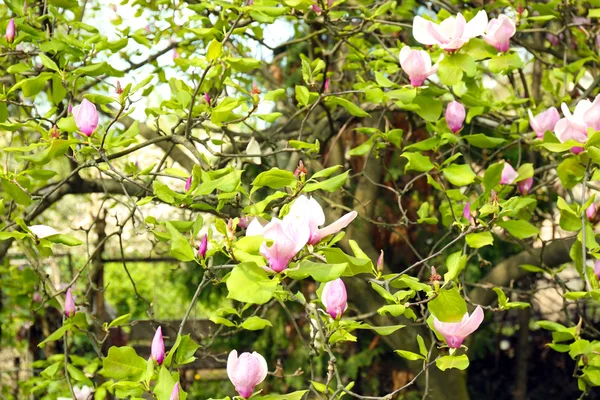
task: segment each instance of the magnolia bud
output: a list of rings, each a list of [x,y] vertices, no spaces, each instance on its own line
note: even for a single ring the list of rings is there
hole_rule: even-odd
[[[586,213],[588,220],[592,220],[596,214],[597,210],[596,206],[593,202],[586,210]]]
[[[533,176],[518,182],[517,185],[518,190],[521,195],[525,195],[529,194],[529,190],[530,191],[533,184]]]
[[[73,107],[72,112],[77,126],[80,131],[87,136],[90,137],[98,125],[98,120],[99,116],[95,105],[86,99],[84,99],[80,105]]]
[[[253,82],[251,93],[253,95],[257,95],[262,93],[260,89],[258,87],[256,83],[257,82]]]
[[[377,271],[379,272],[383,272],[384,268],[384,252],[385,251],[381,250],[377,262]]]
[[[347,308],[347,294],[345,285],[341,278],[326,283],[321,294],[321,299],[326,308],[327,313],[334,319],[341,318],[342,315]]]
[[[180,399],[179,388],[179,382],[176,382],[173,389],[169,400],[178,400]]]
[[[324,86],[324,92],[328,92],[329,90],[330,84],[330,80],[328,77],[325,81]]]
[[[237,350],[232,350],[228,356],[227,365],[227,374],[239,395],[247,400],[252,394],[256,385],[260,384],[266,377],[268,373],[268,367],[266,361],[263,356],[256,352],[250,353],[246,352],[238,356]]]
[[[447,125],[453,133],[455,133],[462,129],[466,114],[464,106],[460,103],[456,101],[452,101],[452,102],[448,104],[445,115]]]
[[[116,94],[120,94],[119,95],[123,93],[123,90],[121,86],[120,81],[117,81],[116,88]]]
[[[468,220],[471,225],[474,225],[474,221],[475,222],[472,214],[470,206],[470,202],[467,202],[463,210],[463,217]]]
[[[190,176],[186,181],[185,186],[184,188],[187,193],[190,190],[193,178],[193,177],[191,174]]]
[[[205,101],[210,105],[211,101],[211,98],[209,94],[207,93],[205,93],[204,96]]]
[[[442,279],[441,275],[438,274],[435,267],[432,266],[431,269],[430,281],[433,282],[437,282],[442,280]]]
[[[163,337],[162,332],[162,328],[158,327],[157,329],[151,345],[151,357],[159,364],[157,365],[162,365],[165,357],[165,349]]]
[[[6,33],[5,36],[8,43],[13,43],[14,41],[16,29],[15,30],[15,25],[14,18],[12,18],[9,22],[6,29]]]
[[[66,293],[65,300],[64,312],[67,317],[69,318],[75,315],[76,311],[76,307],[72,294],[71,289],[69,288]]]
[[[200,258],[204,258],[206,254],[207,248],[207,234],[205,234],[202,239],[200,246],[199,245],[198,256]]]

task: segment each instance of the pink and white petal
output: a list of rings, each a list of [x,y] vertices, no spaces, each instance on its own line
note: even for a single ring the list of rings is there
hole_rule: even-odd
[[[257,218],[254,218],[248,225],[246,231],[246,236],[255,236],[262,235],[264,231],[264,227]]]
[[[440,38],[439,34],[435,28],[433,23],[419,16],[416,16],[413,21],[413,35],[416,41],[422,44],[427,45],[433,45],[440,44]]]
[[[466,337],[472,333],[477,330],[483,321],[484,317],[484,313],[481,307],[477,306],[474,312],[470,315],[468,319],[462,323],[460,328],[457,333],[458,336]]]
[[[268,367],[267,363],[265,359],[260,353],[254,352],[251,354],[258,360],[260,367],[260,369],[257,378],[257,383],[255,384],[258,384],[264,381],[264,380],[267,376],[268,372]]]
[[[314,244],[318,243],[321,239],[325,237],[336,233],[348,226],[358,215],[356,211],[351,211],[350,213],[346,214],[328,226],[317,231],[316,235],[313,235],[310,239],[310,243]]]

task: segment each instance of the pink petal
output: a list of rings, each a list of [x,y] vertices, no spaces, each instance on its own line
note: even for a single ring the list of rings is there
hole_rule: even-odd
[[[514,169],[509,163],[505,162],[500,183],[503,184],[512,184],[518,175],[518,174]]]
[[[358,215],[356,211],[351,211],[350,213],[346,214],[328,226],[324,228],[319,229],[315,234],[311,236],[309,243],[311,244],[315,244],[325,237],[336,233],[348,226]]]
[[[583,119],[587,127],[591,127],[595,131],[600,131],[600,94],[594,100],[589,109],[583,114]]]
[[[248,225],[246,231],[246,236],[255,236],[262,235],[264,230],[264,227],[257,218],[254,218]]]

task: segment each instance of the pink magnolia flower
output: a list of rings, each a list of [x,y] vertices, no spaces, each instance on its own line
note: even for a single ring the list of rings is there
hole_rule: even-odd
[[[65,299],[64,312],[67,317],[70,318],[75,315],[76,311],[76,307],[72,293],[70,288],[68,288],[66,294]]]
[[[357,211],[352,211],[344,215],[333,223],[323,228],[317,228],[325,223],[325,215],[321,206],[314,198],[308,198],[304,195],[300,195],[292,205],[288,215],[295,218],[308,226],[310,234],[308,243],[313,245],[318,243],[322,239],[328,236],[336,233],[348,226],[357,216]]]
[[[94,131],[98,125],[98,120],[99,116],[95,105],[86,99],[84,99],[80,105],[73,107],[72,113],[76,124],[78,129],[84,134],[89,137]]]
[[[250,397],[254,390],[255,386],[263,382],[267,375],[268,371],[268,367],[266,361],[262,355],[256,352],[251,353],[245,352],[238,357],[237,350],[232,350],[228,356],[227,365],[227,373],[230,380],[233,384],[236,390],[240,396],[246,399]]]
[[[253,218],[248,224],[246,228],[246,236],[254,236],[263,235],[264,230],[265,228],[261,223],[258,218]]]
[[[571,139],[584,144],[587,140],[587,129],[591,128],[596,131],[600,130],[600,94],[592,102],[586,99],[580,100],[577,104],[573,113],[571,113],[566,103],[562,103],[561,108],[565,117],[556,122],[554,132],[559,140],[563,143]],[[583,151],[583,147],[575,146],[570,150],[574,153],[577,154]]]
[[[81,387],[74,386],[73,389],[74,394],[76,400],[89,400],[91,397],[93,390],[93,389],[88,386],[85,385]]]
[[[330,79],[328,78],[326,78],[324,85],[324,92],[328,92],[329,91],[330,83]]]
[[[518,182],[517,185],[518,190],[521,195],[525,195],[529,194],[529,192],[533,184],[533,177],[530,177],[525,179]]]
[[[537,138],[543,139],[544,135],[546,131],[554,131],[556,124],[560,118],[558,111],[555,107],[552,107],[534,117],[531,111],[532,110],[528,110],[530,125],[536,134]]]
[[[317,3],[314,3],[312,6],[313,11],[318,14],[322,12],[321,8],[320,7]]]
[[[274,217],[263,229],[262,234],[267,241],[273,241],[272,245],[269,248],[266,241],[260,246],[260,252],[267,260],[271,269],[276,272],[280,272],[287,268],[288,264],[292,259],[307,243],[310,237],[310,231],[308,225],[298,218],[294,218],[287,216],[282,220]]]
[[[550,33],[546,33],[546,38],[550,43],[553,47],[557,47],[560,43],[560,39],[561,39],[563,35],[561,34],[558,36]]]
[[[15,28],[15,22],[13,17],[9,22],[7,26],[5,36],[8,43],[13,43],[15,36],[16,29]]]
[[[193,178],[193,177],[191,174],[188,179],[186,181],[185,186],[184,188],[187,193],[190,190]]]
[[[159,364],[157,365],[162,365],[165,357],[165,349],[163,337],[162,332],[162,328],[159,326],[157,329],[151,345],[151,357]]]
[[[504,162],[504,167],[502,172],[500,184],[512,184],[516,178],[517,178],[518,174],[514,169],[508,162]]]
[[[206,256],[207,248],[207,234],[205,234],[202,239],[201,243],[198,250],[198,254],[199,258],[203,258]]]
[[[347,308],[347,293],[345,285],[340,277],[337,279],[326,283],[321,294],[321,302],[325,305],[327,313],[334,319],[340,318]]]
[[[595,260],[594,271],[595,275],[600,279],[600,260]]]
[[[516,27],[514,21],[505,15],[500,15],[500,16],[489,21],[486,29],[486,33],[482,35],[483,39],[489,44],[495,47],[500,52],[506,52],[510,46],[510,38],[516,34]]]
[[[207,93],[204,94],[204,99],[208,104],[209,106],[211,102],[211,98],[209,94]]]
[[[464,121],[466,116],[466,112],[464,106],[460,103],[456,101],[453,101],[447,105],[445,116],[447,125],[453,133],[455,133],[462,129]]]
[[[401,49],[399,57],[402,69],[406,72],[409,77],[412,86],[419,87],[417,86],[422,86],[426,78],[437,72],[438,64],[439,62],[432,66],[431,58],[427,52],[423,50],[413,50],[408,46],[406,46]]]
[[[180,399],[179,386],[179,382],[176,382],[173,389],[169,400],[178,400]]]
[[[595,204],[593,202],[586,210],[586,215],[588,219],[588,220],[592,220],[596,214],[597,210],[597,208]]]
[[[447,345],[451,348],[460,348],[465,338],[476,330],[478,329],[484,318],[484,313],[480,306],[478,306],[470,316],[466,313],[461,321],[456,323],[441,322],[434,316],[433,322],[435,329],[445,338]]]
[[[437,45],[443,49],[449,51],[454,51],[459,49],[472,38],[480,36],[485,32],[488,21],[486,11],[482,10],[467,23],[463,15],[459,13],[446,19],[438,25],[419,16],[415,17],[413,23],[413,35],[416,41],[425,45]]]

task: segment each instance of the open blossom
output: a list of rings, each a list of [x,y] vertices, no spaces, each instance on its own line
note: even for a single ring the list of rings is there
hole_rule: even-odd
[[[516,178],[517,178],[518,174],[511,165],[507,162],[505,162],[501,177],[501,179],[500,183],[503,184],[512,184]]]
[[[352,211],[344,215],[331,224],[323,228],[318,228],[325,223],[325,214],[320,204],[313,198],[309,198],[304,195],[300,195],[292,205],[288,214],[305,224],[309,227],[310,235],[308,242],[310,244],[316,244],[322,239],[328,236],[336,233],[348,226],[358,215],[356,211]]]
[[[558,111],[555,107],[552,107],[534,117],[531,111],[532,110],[528,110],[530,125],[536,134],[537,138],[542,139],[546,131],[554,131],[556,124],[560,118]]]
[[[596,214],[597,212],[597,208],[595,204],[593,202],[586,210],[586,215],[588,219],[588,220],[592,220]]]
[[[267,260],[271,269],[276,272],[280,272],[287,268],[288,265],[295,255],[307,244],[310,237],[310,231],[308,225],[301,220],[288,215],[282,220],[274,218],[264,227],[262,234],[267,241],[273,241],[272,245],[268,246],[266,241],[260,246],[260,252]]]
[[[151,357],[159,364],[157,365],[162,365],[165,357],[165,350],[164,341],[162,333],[162,328],[158,327],[157,329],[151,345]]]
[[[500,16],[489,21],[486,29],[486,33],[482,35],[483,39],[489,44],[495,47],[500,52],[506,52],[510,46],[510,38],[516,34],[516,27],[513,20],[505,15],[500,15]]]
[[[71,289],[69,288],[66,293],[65,300],[64,312],[67,317],[69,318],[75,315],[76,311],[76,307],[73,296],[72,295]]]
[[[559,140],[563,143],[571,139],[584,144],[587,140],[587,129],[591,128],[596,131],[600,130],[600,94],[592,102],[584,98],[578,102],[573,113],[571,113],[566,103],[562,103],[561,108],[565,117],[561,119],[555,124],[554,132]],[[575,146],[571,149],[573,153],[577,154],[583,151],[583,147]]]
[[[438,25],[419,16],[415,17],[413,23],[413,35],[416,41],[425,45],[437,45],[443,49],[449,51],[454,51],[459,49],[464,45],[472,38],[480,36],[485,32],[488,21],[487,13],[483,10],[478,12],[476,16],[467,22],[461,13],[447,18]]]
[[[347,293],[345,285],[340,277],[337,279],[326,283],[321,294],[321,302],[325,305],[327,313],[334,319],[340,318],[347,308]]]
[[[76,400],[89,400],[91,397],[93,390],[93,389],[85,385],[81,387],[74,386],[73,389],[74,394]]]
[[[432,65],[431,58],[427,52],[423,50],[413,50],[408,46],[406,46],[401,49],[399,58],[402,69],[406,72],[409,77],[412,86],[419,87],[417,86],[422,86],[426,78],[437,72],[438,64]]]
[[[438,319],[434,317],[433,324],[435,328],[444,338],[447,344],[450,348],[460,348],[465,338],[476,330],[478,329],[484,318],[484,313],[480,306],[478,306],[470,316],[467,312],[465,314],[460,322],[452,323],[439,321]]]
[[[89,137],[94,131],[98,125],[98,120],[99,116],[95,105],[86,99],[84,99],[80,105],[73,107],[72,112],[77,128],[84,134]]]
[[[529,190],[530,191],[533,184],[533,177],[530,177],[525,179],[518,182],[517,185],[518,190],[521,195],[525,195],[529,194]]]
[[[250,397],[254,390],[255,386],[263,382],[267,375],[268,371],[268,367],[266,361],[262,355],[256,352],[251,353],[245,352],[238,357],[237,350],[232,350],[228,356],[227,365],[227,373],[230,380],[233,384],[236,390],[240,396],[246,399]]]
[[[456,101],[453,101],[447,105],[445,116],[447,125],[453,133],[455,133],[462,129],[464,121],[466,116],[466,112],[464,106],[460,103]]]
[[[178,400],[180,399],[179,388],[179,382],[176,382],[173,389],[169,400]]]
[[[13,43],[15,35],[15,22],[13,17],[9,22],[6,29],[6,32],[5,36],[8,43]]]

